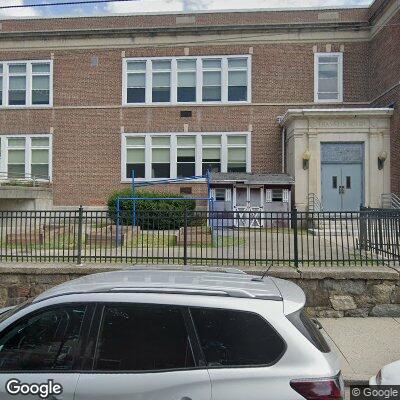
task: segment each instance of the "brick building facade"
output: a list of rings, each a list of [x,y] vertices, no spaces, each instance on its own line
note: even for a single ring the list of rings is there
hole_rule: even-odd
[[[400,150],[400,85],[400,6],[398,0],[377,0],[370,8],[275,11],[231,12],[45,19],[2,20],[0,35],[0,60],[3,64],[3,93],[0,111],[0,130],[1,146],[0,173],[9,178],[11,170],[31,176],[36,171],[45,171],[47,162],[55,206],[102,206],[111,192],[127,186],[126,174],[135,168],[144,179],[155,177],[175,177],[187,173],[202,174],[206,163],[216,163],[223,172],[276,174],[287,173],[297,175],[287,167],[291,156],[293,168],[302,168],[303,154],[290,153],[289,136],[282,140],[282,134],[292,128],[279,122],[285,114],[294,115],[293,110],[328,110],[333,114],[314,117],[340,121],[331,129],[347,126],[334,111],[344,108],[355,111],[344,119],[357,118],[370,127],[376,123],[379,129],[365,135],[379,136],[377,155],[387,154],[383,169],[375,175],[365,173],[378,163],[364,163],[362,169],[365,179],[388,179],[380,192],[365,194],[361,203],[377,207],[381,192],[400,193],[400,161],[396,155]],[[342,65],[334,70],[343,76],[331,77],[332,70],[328,67],[326,77],[343,83],[336,100],[316,100],[316,58],[316,54],[341,55]],[[193,194],[204,193],[205,186],[192,183]],[[372,108],[383,110],[376,122]],[[295,199],[297,205],[306,208],[305,199]],[[390,132],[390,144],[385,143],[386,131]],[[26,138],[24,143],[12,140],[19,136]],[[323,190],[319,185],[315,192],[321,197]],[[211,155],[217,146],[219,153],[217,157]],[[158,172],[167,166],[169,173]],[[128,98],[133,99],[132,104],[124,104]],[[318,159],[311,150],[311,160]],[[322,168],[316,164],[309,164],[313,168]],[[178,185],[171,188],[179,191]]]

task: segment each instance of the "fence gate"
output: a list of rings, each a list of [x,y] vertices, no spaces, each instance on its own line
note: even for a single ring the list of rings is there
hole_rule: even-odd
[[[400,261],[400,210],[375,209],[367,208],[362,208],[360,212],[360,247],[365,250],[370,251],[378,257],[382,257],[384,259],[392,259]]]

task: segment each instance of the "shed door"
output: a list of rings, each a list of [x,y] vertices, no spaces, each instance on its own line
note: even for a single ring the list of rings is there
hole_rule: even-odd
[[[235,206],[240,208],[245,207],[247,208],[248,203],[247,202],[248,198],[247,197],[247,187],[237,187],[236,190],[236,199]]]

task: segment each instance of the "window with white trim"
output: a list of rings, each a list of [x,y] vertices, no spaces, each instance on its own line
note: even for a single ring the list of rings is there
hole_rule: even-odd
[[[26,105],[27,101],[26,96],[27,90],[27,67],[25,63],[19,64],[12,64],[8,65],[8,105],[12,106],[19,105]]]
[[[180,178],[188,177],[196,175],[196,136],[189,135],[181,136],[177,136],[177,177]]]
[[[171,173],[170,150],[170,140],[171,140],[169,136],[153,136],[151,139],[152,165],[151,172],[152,170],[151,178],[170,178]]]
[[[39,106],[48,106],[52,105],[52,60],[36,60],[34,61],[14,61],[0,62],[0,105],[4,107]]]
[[[134,178],[145,178],[145,154],[146,150],[145,141],[145,137],[140,137],[130,136],[125,138],[126,165],[126,177],[131,178],[133,177],[132,173],[134,170]]]
[[[0,137],[0,147],[2,150],[0,161],[0,177],[11,179],[28,179],[32,178],[36,179],[51,180],[52,158],[51,150],[52,148],[50,135],[5,135]]]
[[[247,98],[248,76],[247,72],[248,68],[248,60],[244,58],[240,58],[236,59],[228,59],[228,101],[245,101]]]
[[[314,82],[314,101],[319,103],[326,102],[343,102],[343,53],[315,53],[314,58],[315,77]]]
[[[50,63],[33,63],[32,66],[32,94],[31,98],[32,102],[32,105],[50,105],[50,74],[51,70]]]
[[[165,104],[199,104],[249,103],[251,99],[251,58],[248,54],[240,56],[217,56],[195,57],[168,57],[143,59],[139,58],[127,58],[123,60],[123,105]]]
[[[279,189],[272,189],[272,202],[283,202],[283,189],[277,188]]]
[[[208,135],[203,137],[202,138],[202,175],[206,175],[207,171],[216,172],[221,172],[221,135]]]
[[[216,172],[251,172],[251,142],[250,133],[245,132],[219,133],[181,133],[126,133],[122,135],[122,158],[121,172],[123,181],[129,181],[134,173],[135,178],[146,180],[168,178],[181,178],[204,175],[210,170]]]
[[[177,102],[180,103],[192,102],[196,102],[197,96],[197,63],[195,59],[182,59],[177,61]]]
[[[145,103],[146,99],[145,95],[146,87],[146,62],[142,61],[134,62],[127,62],[127,103]]]
[[[152,103],[169,103],[171,100],[171,60],[154,60],[152,63]]]
[[[202,62],[203,82],[202,91],[203,96],[202,98],[203,102],[220,102],[222,99],[222,59],[203,59]]]
[[[228,150],[228,161],[227,168],[228,172],[246,172],[246,158],[247,148],[246,150],[247,141],[245,136],[228,136],[228,142],[227,140],[228,147],[227,152]]]

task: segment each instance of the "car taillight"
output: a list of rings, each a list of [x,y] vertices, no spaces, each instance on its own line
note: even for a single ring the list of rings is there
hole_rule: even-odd
[[[340,376],[333,378],[329,379],[307,380],[292,380],[290,383],[291,387],[306,399],[309,400],[344,400],[344,395],[343,388],[341,382]]]

